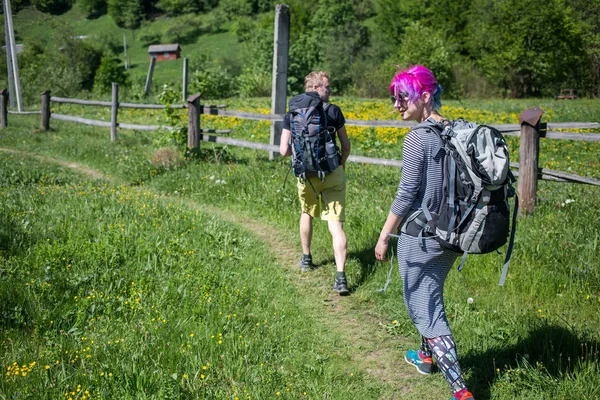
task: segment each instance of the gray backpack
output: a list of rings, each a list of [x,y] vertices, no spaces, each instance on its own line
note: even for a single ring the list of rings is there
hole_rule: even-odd
[[[443,170],[443,198],[439,210],[428,210],[424,203],[419,210],[408,216],[401,229],[402,232],[422,237],[435,238],[442,247],[464,254],[458,268],[461,270],[468,254],[482,254],[496,251],[510,239],[499,285],[503,286],[506,276],[514,242],[518,204],[518,198],[512,185],[515,179],[509,168],[509,155],[506,141],[498,130],[490,126],[471,123],[464,120],[437,122],[431,118],[413,128],[426,128],[436,133],[440,138],[440,149],[445,151]],[[511,224],[509,200],[512,196],[516,200]]]

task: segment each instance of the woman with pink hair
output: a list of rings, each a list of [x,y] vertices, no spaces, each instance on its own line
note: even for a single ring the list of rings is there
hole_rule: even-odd
[[[474,398],[466,387],[456,353],[456,347],[445,312],[443,293],[444,282],[458,254],[443,248],[434,240],[426,240],[417,233],[423,229],[408,217],[420,209],[437,210],[442,199],[443,169],[444,152],[439,135],[426,123],[437,124],[446,120],[440,115],[442,87],[437,82],[432,72],[424,66],[417,65],[396,73],[389,87],[394,108],[400,112],[403,120],[420,123],[407,134],[403,147],[403,165],[397,193],[375,249],[376,259],[385,261],[390,235],[395,235],[401,227],[398,239],[397,252],[400,272],[403,282],[403,294],[410,318],[422,337],[421,348],[405,353],[405,360],[423,374],[431,374],[433,370],[433,355],[442,374],[449,384],[453,394],[452,400],[470,400]]]

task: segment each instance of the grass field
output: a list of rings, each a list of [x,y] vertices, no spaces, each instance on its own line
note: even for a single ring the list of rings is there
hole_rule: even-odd
[[[350,164],[346,230],[349,238],[348,276],[352,295],[341,299],[330,290],[335,269],[326,225],[315,225],[313,254],[320,268],[309,275],[298,273],[296,264],[300,249],[297,237],[298,206],[292,178],[284,185],[288,160],[268,161],[265,153],[204,143],[200,159],[169,168],[152,163],[153,137],[147,133],[120,131],[118,142],[110,144],[108,130],[52,120],[51,132],[38,132],[38,117],[10,116],[10,128],[0,132],[0,216],[3,228],[0,237],[0,336],[1,398],[207,398],[218,399],[253,398],[366,399],[449,398],[449,391],[440,374],[423,378],[402,361],[402,353],[420,341],[403,305],[400,278],[395,271],[386,293],[376,292],[385,282],[389,265],[374,262],[373,248],[395,192],[400,172],[393,168]],[[479,399],[595,399],[600,397],[600,319],[600,249],[600,188],[541,181],[538,194],[539,203],[533,216],[519,218],[515,248],[506,286],[497,287],[503,255],[470,256],[462,272],[451,271],[446,287],[446,304],[469,387]],[[551,141],[541,149],[542,162],[554,161],[559,169],[597,178],[598,145]],[[402,136],[383,129],[351,132],[355,154],[401,157]],[[572,102],[547,108],[554,121],[598,120],[596,103]],[[523,105],[494,103],[465,104],[471,116],[483,123],[486,115],[510,124]],[[349,118],[391,119],[384,103],[338,99]],[[264,141],[268,124],[236,121],[236,136]],[[229,104],[233,109],[269,109],[267,100]],[[448,102],[447,114],[462,112],[461,104]],[[155,118],[133,113],[130,122]],[[224,123],[205,118],[202,126]]]

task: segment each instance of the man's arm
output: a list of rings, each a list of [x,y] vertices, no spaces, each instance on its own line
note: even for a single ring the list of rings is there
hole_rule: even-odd
[[[291,135],[291,131],[287,129],[282,129],[282,131],[280,139],[280,154],[283,156],[290,156],[292,152],[289,144]]]
[[[337,129],[337,134],[340,141],[342,157],[342,166],[345,168],[346,161],[350,154],[351,149],[351,145],[346,132],[345,126],[341,127],[338,131]]]

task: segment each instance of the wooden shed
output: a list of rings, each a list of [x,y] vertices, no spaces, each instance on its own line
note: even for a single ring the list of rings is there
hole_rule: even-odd
[[[157,45],[150,45],[148,49],[149,57],[151,58],[155,57],[157,61],[174,60],[180,58],[180,53],[181,49],[179,44],[161,44]]]

